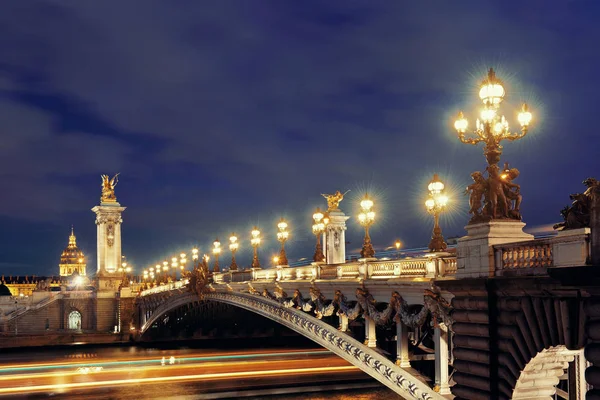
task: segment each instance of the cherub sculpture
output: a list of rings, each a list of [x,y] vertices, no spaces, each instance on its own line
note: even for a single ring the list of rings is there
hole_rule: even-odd
[[[507,165],[501,177],[503,181],[504,188],[504,192],[509,208],[509,215],[511,218],[520,219],[520,207],[522,200],[522,196],[520,193],[520,185],[513,183],[512,184],[512,180],[517,178],[520,173],[518,169],[514,168],[508,169]]]
[[[500,169],[497,164],[492,164],[486,168],[489,176],[488,181],[488,190],[489,212],[492,219],[499,218],[509,218],[508,211],[508,205],[504,189],[504,182],[500,174]]]
[[[470,206],[469,213],[473,215],[472,220],[479,219],[477,218],[481,217],[482,199],[487,189],[487,183],[483,175],[480,171],[476,171],[471,174],[471,176],[474,182],[468,186],[465,191],[465,194],[469,194],[469,204]]]
[[[328,211],[335,211],[339,210],[339,204],[343,199],[345,194],[346,194],[351,190],[349,190],[342,194],[339,190],[334,194],[322,194],[323,197],[326,198],[328,205]]]

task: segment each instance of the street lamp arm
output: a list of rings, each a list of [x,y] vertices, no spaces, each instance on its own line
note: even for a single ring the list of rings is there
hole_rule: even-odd
[[[505,140],[514,141],[523,138],[527,133],[527,129],[523,128],[522,132],[518,133],[507,133],[500,138],[500,140]]]
[[[479,137],[466,137],[463,133],[459,133],[458,137],[461,142],[467,144],[476,145],[481,142],[485,142],[485,139],[479,135],[477,136]]]

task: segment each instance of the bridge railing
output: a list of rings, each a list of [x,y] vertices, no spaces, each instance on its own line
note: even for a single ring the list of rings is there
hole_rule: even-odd
[[[182,280],[161,285],[148,289],[141,291],[139,295],[144,296],[164,292],[176,289],[181,289],[185,287],[189,283],[189,279]]]
[[[589,264],[590,252],[590,232],[589,227],[575,230],[563,231],[554,237],[514,243],[501,244],[494,247],[496,275],[529,275],[544,274],[547,268],[581,266]]]
[[[446,253],[441,255],[435,253],[428,257],[409,258],[394,260],[365,260],[333,265],[318,263],[295,267],[288,267],[280,266],[269,269],[254,269],[242,271],[231,271],[213,274],[214,283],[229,283],[253,281],[278,281],[348,279],[372,279],[376,280],[400,278],[434,278],[444,276],[450,276],[456,273],[456,258],[454,254]]]

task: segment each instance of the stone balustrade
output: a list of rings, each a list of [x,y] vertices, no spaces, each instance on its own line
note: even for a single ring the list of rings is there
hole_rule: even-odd
[[[456,271],[456,257],[449,253],[434,253],[426,257],[410,258],[395,260],[386,260],[368,259],[336,265],[329,265],[322,263],[313,263],[309,265],[294,267],[280,266],[270,269],[254,269],[243,271],[231,271],[213,274],[214,283],[237,283],[251,281],[299,281],[346,279],[367,279],[382,280],[404,278],[434,278],[453,275]]]
[[[531,275],[546,274],[546,268],[583,266],[590,263],[590,231],[588,227],[574,230],[562,231],[555,237],[495,245],[494,250],[496,275]]]
[[[140,292],[140,296],[144,296],[164,292],[176,289],[181,289],[185,287],[189,283],[189,279],[185,279],[176,282],[172,282],[154,287]]]

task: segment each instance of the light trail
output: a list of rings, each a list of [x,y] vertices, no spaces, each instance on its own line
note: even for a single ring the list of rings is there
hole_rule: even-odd
[[[15,374],[0,376],[0,381],[12,381],[26,379],[35,379],[59,377],[88,375],[89,376],[97,376],[101,374],[109,374],[122,372],[125,373],[132,372],[139,373],[152,371],[171,372],[181,369],[220,367],[224,365],[220,362],[207,362],[200,364],[191,363],[185,364],[170,364],[161,365],[159,359],[159,365],[144,366],[137,370],[132,371],[130,368],[124,368],[104,369],[87,374],[79,371],[62,371],[42,373],[20,374]],[[272,360],[257,360],[252,361],[247,361],[231,362],[227,363],[228,367],[243,365],[256,365],[269,364],[273,362]]]
[[[76,362],[67,363],[63,362],[39,364],[23,364],[9,365],[0,369],[0,374],[24,371],[33,371],[51,369],[69,369],[75,366],[104,367],[120,366],[124,364],[132,365],[155,364],[161,364],[162,358],[157,358],[147,358],[134,360],[112,361],[106,361],[102,362],[96,361],[91,363],[84,360]],[[192,357],[180,357],[175,359],[179,362],[199,362],[220,361],[240,359],[249,359],[267,357],[271,358],[281,356],[332,354],[329,350],[317,350],[313,351],[292,351],[269,353],[255,353],[245,354],[219,355]],[[0,380],[4,377],[0,376]]]
[[[89,382],[81,382],[32,386],[23,386],[11,388],[0,388],[0,394],[12,394],[38,392],[43,391],[62,390],[80,388],[91,388],[99,386],[119,386],[133,384],[139,384],[169,382],[234,378],[240,378],[242,377],[251,378],[263,376],[281,376],[295,374],[321,373],[328,372],[332,373],[358,370],[357,366],[340,366],[336,367],[322,367],[300,368],[271,370],[257,371],[247,371],[220,373],[186,375],[167,377],[142,378]]]

